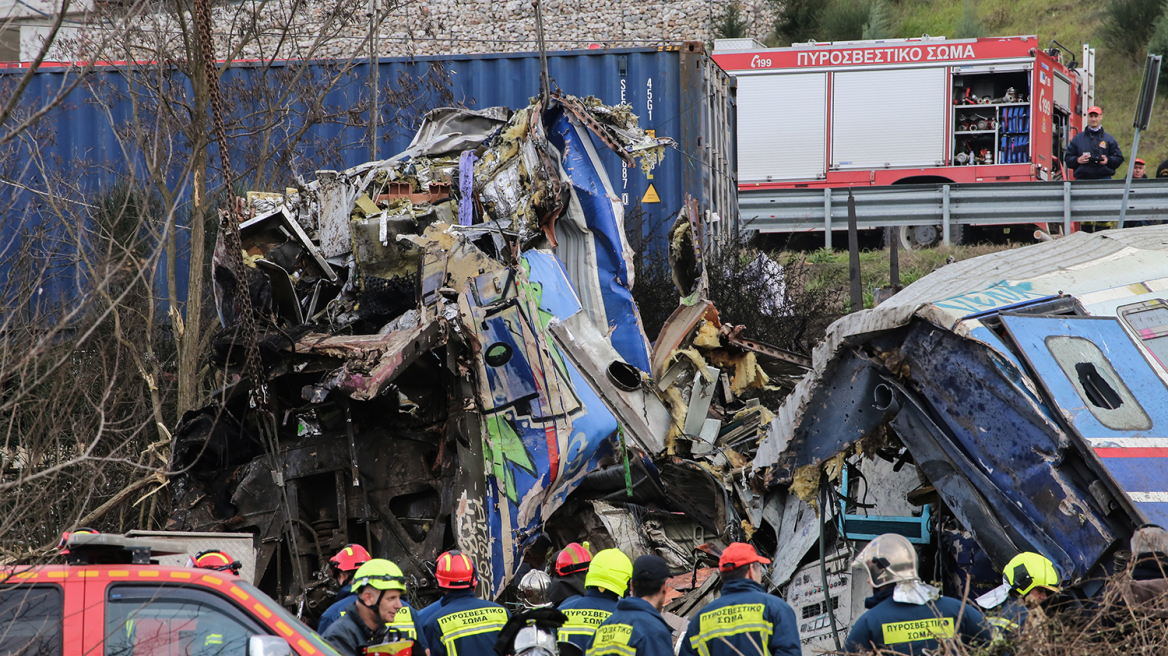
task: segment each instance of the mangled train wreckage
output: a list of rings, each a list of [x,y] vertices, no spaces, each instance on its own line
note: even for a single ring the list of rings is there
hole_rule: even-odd
[[[645,135],[628,108],[557,94],[517,111],[441,109],[427,115],[411,147],[399,156],[342,171],[317,171],[316,178],[282,194],[253,193],[239,231],[244,252],[242,271],[219,242],[211,265],[222,331],[213,341],[211,359],[229,383],[206,408],[187,413],[175,433],[172,530],[253,532],[257,538],[256,582],[310,620],[327,606],[327,558],[353,541],[400,564],[420,597],[434,592],[433,561],[454,546],[471,555],[480,570],[480,594],[498,598],[526,567],[542,567],[549,553],[571,541],[663,554],[680,573],[694,567],[695,546],[747,538],[763,525],[761,496],[748,479],[750,461],[773,416],[752,397],[760,390],[794,386],[811,360],[747,338],[739,326],[724,325],[702,291],[700,256],[703,226],[695,203],[683,210],[673,231],[690,252],[683,276],[687,297],[651,347],[632,298],[633,272],[620,203],[599,161],[597,148],[611,148],[632,166],[652,167],[670,142]],[[246,364],[242,328],[250,321],[256,328],[262,386],[238,375]],[[243,317],[233,299],[245,285],[255,311]]]
[[[1160,226],[1075,234],[1055,241],[951,264],[913,284],[875,308],[850,315],[834,323],[815,352],[813,368],[777,410],[773,430],[761,443],[752,465],[769,493],[780,490],[827,508],[843,550],[880,532],[899,532],[920,546],[925,576],[942,584],[947,595],[982,594],[1000,583],[1002,567],[1020,551],[1038,551],[1052,560],[1075,596],[1097,595],[1108,576],[1125,565],[1131,532],[1142,523],[1168,524],[1168,457],[1166,401],[1168,397],[1168,227]],[[816,574],[809,585],[792,582],[792,590],[805,592],[803,638],[830,647],[825,597]],[[845,556],[827,579],[843,598],[835,620],[840,630],[862,609],[863,581],[848,578]],[[782,526],[794,559],[803,558],[815,534]]]
[[[444,109],[428,114],[409,150],[393,158],[317,177],[281,195],[254,194],[251,216],[240,224],[245,270],[234,270],[220,243],[212,266],[221,321],[210,359],[233,380],[208,407],[188,413],[175,433],[172,530],[253,531],[257,540],[257,583],[310,619],[328,603],[324,562],[339,546],[355,541],[402,565],[421,598],[434,593],[433,558],[455,545],[473,556],[480,570],[480,594],[502,598],[517,576],[571,541],[665,556],[677,574],[669,610],[685,616],[718,592],[710,558],[732,540],[749,540],[774,557],[768,580],[796,607],[807,650],[828,646],[862,609],[866,583],[847,568],[858,544],[886,531],[902,533],[919,547],[926,576],[957,596],[997,586],[997,569],[1021,550],[1045,553],[1085,595],[1098,591],[1100,577],[1122,566],[1127,538],[1141,522],[1168,520],[1168,445],[1163,438],[1168,354],[1168,227],[1084,234],[949,265],[876,307],[836,321],[811,360],[752,340],[737,326],[724,325],[704,292],[701,212],[688,205],[670,232],[681,303],[654,341],[647,339],[632,298],[633,272],[620,205],[598,160],[597,148],[611,148],[631,165],[651,166],[667,143],[645,135],[628,109],[557,95],[516,111]],[[245,364],[233,291],[245,284],[252,299],[264,384],[257,390],[236,375]],[[775,386],[792,390],[780,407],[765,408],[756,393]]]

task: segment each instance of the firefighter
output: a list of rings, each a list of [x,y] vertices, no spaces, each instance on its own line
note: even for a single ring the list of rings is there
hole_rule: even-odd
[[[1032,608],[1037,608],[1051,596],[1059,593],[1060,577],[1052,561],[1040,554],[1033,552],[1023,552],[1011,559],[1004,569],[1002,585],[977,598],[978,605],[985,609],[995,611],[987,620],[1004,635],[1015,635],[1021,633]]]
[[[633,564],[625,554],[617,549],[607,549],[601,551],[593,558],[585,580],[585,595],[564,602],[559,608],[568,619],[558,632],[559,641],[572,643],[585,650],[599,625],[616,611],[619,599],[624,596],[633,573]]]
[[[242,565],[225,552],[217,549],[213,549],[200,552],[188,560],[187,566],[218,571],[229,571],[233,574],[237,575]]]
[[[350,608],[356,601],[356,597],[350,586],[354,573],[371,558],[366,549],[357,544],[349,544],[329,560],[330,574],[339,587],[335,600],[324,612],[319,619],[317,630],[322,635],[340,616],[342,612]]]
[[[476,571],[470,559],[458,550],[441,553],[436,562],[436,579],[444,597],[419,612],[419,622],[422,633],[431,650],[431,656],[475,656],[492,654],[500,631],[509,619],[507,611],[500,605],[477,598],[473,589],[478,583]]]
[[[383,559],[370,559],[354,573],[351,588],[354,593],[354,605],[341,613],[340,617],[321,635],[344,656],[361,656],[365,647],[387,643],[395,645],[395,649],[383,651],[424,656],[427,652],[424,638],[417,630],[412,612],[403,603],[402,595],[406,592],[403,573],[395,563]]]
[[[618,600],[616,611],[599,626],[586,652],[587,656],[673,656],[672,629],[666,622],[660,612],[665,600],[667,579],[672,575],[665,560],[659,556],[646,555],[638,557],[633,565],[631,581],[632,596]]]
[[[866,612],[857,619],[849,633],[844,651],[850,653],[860,653],[872,650],[885,650],[903,654],[936,653],[939,649],[939,639],[957,638],[969,643],[989,643],[992,637],[992,630],[977,609],[951,597],[941,596],[936,589],[921,583],[917,571],[917,556],[912,544],[903,536],[896,534],[884,534],[872,540],[855,559],[853,566],[862,565],[866,569],[874,594],[865,601]]]
[[[761,585],[764,565],[772,561],[757,554],[753,546],[745,543],[732,543],[722,554],[719,561],[719,571],[723,584],[720,598],[706,605],[691,621],[681,643],[680,654],[684,656],[740,656],[746,654],[761,654],[765,656],[801,656],[801,649],[796,616],[792,608],[780,598],[766,593]]]
[[[1093,106],[1088,109],[1088,127],[1072,139],[1064,155],[1066,165],[1074,171],[1075,180],[1111,179],[1125,159],[1116,140],[1102,129],[1101,124],[1103,111],[1099,106]]]
[[[551,601],[558,609],[565,601],[584,595],[586,586],[585,580],[592,558],[588,548],[580,543],[572,542],[557,554],[553,571],[553,582],[551,590]]]

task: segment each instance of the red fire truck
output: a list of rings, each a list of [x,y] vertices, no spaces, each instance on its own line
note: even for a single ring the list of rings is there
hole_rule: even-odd
[[[1079,62],[1061,45],[1043,49],[1035,36],[1026,36],[953,40],[929,36],[913,39],[799,44],[788,48],[767,49],[751,39],[717,40],[713,59],[737,80],[738,189],[801,187],[838,187],[916,183],[1058,180],[1068,178],[1060,159],[1066,146],[1084,125],[1084,116],[1094,97],[1094,49],[1084,45]]]

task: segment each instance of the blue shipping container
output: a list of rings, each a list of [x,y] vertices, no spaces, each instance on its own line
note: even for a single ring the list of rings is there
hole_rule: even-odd
[[[695,42],[665,47],[549,52],[548,65],[553,87],[575,96],[595,96],[608,105],[628,103],[644,128],[678,143],[651,173],[626,168],[617,156],[598,144],[612,184],[625,206],[630,227],[645,240],[631,245],[639,252],[666,248],[667,229],[689,195],[697,199],[711,238],[730,228],[737,215],[734,135],[736,110],[732,80],[705,54],[703,44]],[[456,104],[478,109],[494,106],[524,107],[539,91],[539,56],[535,53],[387,58],[378,63],[383,107],[377,155],[382,159],[406,149],[423,115],[434,107]],[[142,175],[141,157],[124,148],[126,126],[131,124],[133,77],[125,67],[97,68],[64,104],[43,117],[38,127],[44,160],[91,193],[117,182],[132,166]],[[370,160],[366,113],[354,112],[351,117],[314,124],[284,168],[309,180],[316,169],[347,168]],[[363,107],[368,97],[369,61],[352,66],[321,100],[327,108]],[[275,73],[256,63],[238,63],[223,76],[224,95],[227,99],[259,84],[271,84]],[[63,68],[39,70],[23,99],[28,108],[49,99],[73,73]],[[233,169],[240,171],[255,148],[233,143]],[[323,79],[337,71],[337,63],[311,63],[311,74]],[[176,149],[175,164],[184,164],[182,139],[174,139],[170,145]],[[26,193],[25,220],[36,197]],[[1,232],[9,233],[22,221],[7,221]],[[24,70],[0,72],[10,82]],[[180,186],[183,198],[189,196],[190,182]],[[278,70],[290,64],[277,62],[270,68]],[[22,193],[11,186],[0,193]],[[330,144],[327,158],[322,144]]]

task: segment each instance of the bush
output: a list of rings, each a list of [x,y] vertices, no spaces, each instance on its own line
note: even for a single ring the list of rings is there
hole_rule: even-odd
[[[726,5],[722,14],[717,21],[714,31],[716,38],[724,39],[737,38],[745,38],[747,35],[747,23],[745,19],[742,15],[738,0],[733,0]]]
[[[865,26],[869,24],[871,9],[871,4],[862,0],[834,0],[826,5],[819,15],[819,31],[824,41],[841,41],[858,40],[864,37]]]
[[[977,38],[985,36],[985,29],[978,15],[976,4],[971,0],[965,0],[963,3],[963,9],[961,18],[957,22],[954,33],[955,38],[963,39],[966,38]]]
[[[773,6],[776,17],[774,25],[774,34],[770,41],[783,46],[803,42],[819,37],[819,13],[821,4],[820,0],[768,0]]]
[[[1123,54],[1135,61],[1139,60],[1153,35],[1159,19],[1163,13],[1164,0],[1111,0],[1104,10],[1102,33],[1105,43],[1114,50]]]
[[[1168,12],[1164,12],[1157,20],[1154,26],[1153,33],[1148,43],[1147,50],[1149,54],[1156,54],[1164,56],[1168,56]],[[1162,66],[1160,73],[1159,91],[1168,91],[1168,66]]]
[[[862,38],[866,40],[877,40],[890,38],[892,35],[891,24],[891,18],[886,4],[881,0],[876,0],[870,4],[867,23],[863,26]]]

